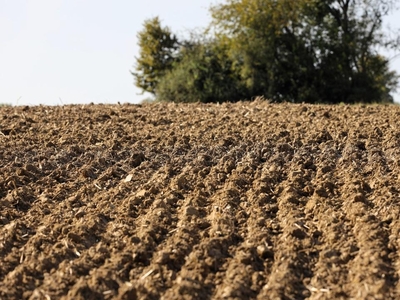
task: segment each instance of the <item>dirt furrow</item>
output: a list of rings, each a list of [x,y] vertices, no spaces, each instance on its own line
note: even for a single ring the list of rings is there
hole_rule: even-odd
[[[306,193],[302,175],[307,176],[298,171],[302,163],[302,156],[294,155],[294,151],[290,144],[283,144],[275,149],[276,154],[270,162],[271,166],[269,170],[271,176],[278,183],[275,188],[273,198],[276,202],[277,207],[276,218],[276,226],[280,229],[273,242],[274,261],[271,268],[271,272],[264,287],[258,297],[260,299],[270,297],[274,299],[283,298],[292,298],[299,299],[309,296],[309,292],[306,286],[312,274],[311,268],[316,255],[312,250],[314,242],[313,232],[314,228],[311,227],[311,220],[304,213],[304,207],[307,202],[305,195]],[[283,249],[292,249],[288,251],[283,251]],[[302,266],[300,271],[299,266]]]
[[[238,165],[243,164],[242,158],[245,152],[241,149],[237,149],[234,147],[225,155],[226,151],[222,151],[222,158],[218,160],[218,164],[212,167],[209,172],[205,177],[205,182],[214,183],[210,186],[200,185],[200,193],[204,195],[199,199],[197,196],[193,201],[190,196],[188,203],[191,206],[184,206],[181,215],[184,215],[191,211],[196,211],[196,217],[207,217],[208,221],[201,221],[199,229],[204,230],[201,234],[202,239],[197,239],[193,240],[191,252],[184,254],[186,258],[176,274],[176,279],[170,289],[166,291],[164,297],[167,299],[175,293],[179,293],[183,297],[190,299],[194,299],[200,296],[200,290],[196,289],[193,291],[177,288],[182,280],[187,280],[194,270],[190,270],[190,265],[194,263],[196,255],[204,256],[204,253],[199,253],[201,248],[205,251],[214,251],[221,256],[221,249],[213,249],[212,245],[218,244],[222,240],[227,240],[228,244],[224,245],[224,249],[232,248],[233,244],[237,238],[237,234],[235,226],[231,221],[235,214],[239,200],[236,195],[240,192],[235,190],[235,184],[242,184],[241,179],[235,179],[234,173]],[[204,273],[202,277],[197,277],[198,287],[207,286],[206,290],[202,291],[201,297],[210,297],[212,292],[215,287],[211,279],[208,279],[209,275],[216,276],[211,274]],[[226,259],[222,256],[217,261],[219,266]],[[204,262],[203,268],[210,268],[210,261]],[[224,147],[228,147],[233,144],[230,141],[225,143]],[[181,220],[178,224],[185,227],[185,223]],[[214,265],[216,273],[219,269]],[[201,211],[204,215],[200,215]]]
[[[352,170],[347,174],[341,174],[342,179],[340,195],[343,202],[341,207],[347,219],[351,222],[352,232],[355,239],[354,253],[353,254],[354,258],[348,262],[350,269],[358,269],[363,271],[361,273],[349,273],[349,284],[348,288],[350,296],[356,299],[362,299],[373,297],[376,299],[383,299],[387,297],[395,298],[394,283],[398,281],[398,277],[393,267],[394,263],[389,242],[389,231],[386,224],[382,221],[388,217],[380,213],[381,206],[378,203],[384,200],[374,195],[374,190],[364,178],[363,173],[371,172],[370,166],[372,165],[375,169],[374,173],[381,173],[377,176],[386,178],[389,174],[386,159],[382,156],[373,154],[368,160],[368,152],[374,152],[374,150],[365,146],[365,142],[361,141],[348,152],[348,159],[345,155],[341,169],[345,169]],[[384,191],[386,187],[381,187],[380,192]],[[357,158],[358,163],[354,163],[354,158]],[[355,285],[358,289],[353,289]]]

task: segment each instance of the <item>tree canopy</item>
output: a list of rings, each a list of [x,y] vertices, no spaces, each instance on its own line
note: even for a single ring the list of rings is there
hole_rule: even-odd
[[[319,103],[393,102],[391,94],[397,87],[398,75],[389,69],[389,60],[378,52],[383,49],[399,49],[397,38],[391,39],[382,29],[383,19],[394,7],[396,1],[358,0],[228,0],[223,3],[211,7],[212,21],[207,30],[212,33],[212,37],[208,39],[178,41],[167,28],[162,29],[157,18],[146,22],[144,30],[139,33],[140,56],[137,61],[136,85],[154,94],[158,100],[188,102],[196,101],[207,102],[233,101],[260,96],[279,102],[283,101]]]
[[[131,72],[135,79],[135,85],[142,89],[145,92],[156,94],[156,89],[159,82],[164,75],[172,68],[172,64],[175,60],[176,51],[178,48],[178,41],[175,35],[173,35],[168,27],[162,27],[159,18],[157,17],[145,21],[143,31],[139,32],[138,35],[140,51],[140,55],[137,59],[136,72]]]

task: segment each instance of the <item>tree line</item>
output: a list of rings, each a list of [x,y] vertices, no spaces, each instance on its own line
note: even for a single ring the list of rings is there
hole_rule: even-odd
[[[179,39],[167,26],[163,26],[158,17],[146,20],[138,36],[140,50],[132,73],[136,86],[152,94],[160,101],[187,102],[217,102],[245,100],[260,96],[275,102],[312,103],[392,103],[393,99],[391,95],[396,89],[399,77],[397,73],[389,69],[389,58],[380,54],[380,50],[399,50],[399,35],[391,36],[382,29],[383,19],[395,8],[396,0],[227,0],[223,3],[210,7],[212,21],[201,34],[193,35],[187,39]]]

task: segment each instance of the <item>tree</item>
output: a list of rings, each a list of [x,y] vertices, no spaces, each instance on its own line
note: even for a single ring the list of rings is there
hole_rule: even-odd
[[[146,91],[153,93],[158,100],[188,102],[199,101],[203,102],[232,101],[260,96],[278,102],[284,101],[318,103],[394,102],[390,94],[396,89],[399,77],[396,73],[390,70],[388,59],[378,53],[380,49],[399,49],[399,43],[385,35],[382,29],[383,18],[394,8],[395,0],[227,0],[223,3],[211,7],[212,21],[207,30],[211,37],[207,39],[191,39],[181,42],[166,28],[162,28],[157,18],[146,22],[144,30],[139,33],[140,56],[137,61],[136,85]]]
[[[275,101],[310,102],[380,102],[390,100],[390,93],[397,87],[398,76],[388,70],[388,60],[378,54],[378,48],[399,47],[396,43],[387,39],[381,30],[383,17],[393,8],[395,1],[357,0],[228,0],[227,3],[215,6],[211,9],[213,18],[213,26],[219,39],[228,42],[232,59],[239,62],[237,67],[251,92],[262,95]]]
[[[227,57],[223,50],[213,42],[201,41],[203,42],[187,43],[187,47],[181,49],[180,59],[176,61],[173,68],[160,80],[157,92],[157,98],[162,101],[185,102],[202,102],[206,103],[213,102],[236,101],[241,99],[244,95],[240,89],[240,82],[231,69],[231,62]]]
[[[145,92],[156,94],[157,90],[157,86],[160,80],[172,67],[173,63],[176,59],[176,52],[179,46],[179,43],[175,35],[173,35],[168,27],[162,27],[159,18],[158,17],[144,21],[144,29],[138,33],[139,45],[140,49],[139,56],[136,60],[136,72],[131,72],[134,77],[136,86],[140,88]]]

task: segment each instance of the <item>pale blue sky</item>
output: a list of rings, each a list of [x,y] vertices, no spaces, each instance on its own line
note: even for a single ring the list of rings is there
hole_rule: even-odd
[[[22,105],[85,103],[109,103],[126,102],[137,103],[145,98],[133,84],[133,78],[129,71],[133,69],[135,61],[134,56],[138,54],[136,33],[140,30],[145,19],[157,16],[176,33],[184,36],[188,30],[207,25],[210,20],[208,9],[211,3],[221,2],[221,0],[148,0],[144,1],[122,0],[0,0],[0,103],[8,103]],[[400,28],[400,12],[398,11],[387,20],[392,27]],[[400,73],[400,58],[393,60],[393,68]],[[396,100],[400,102],[400,95],[396,95]]]

